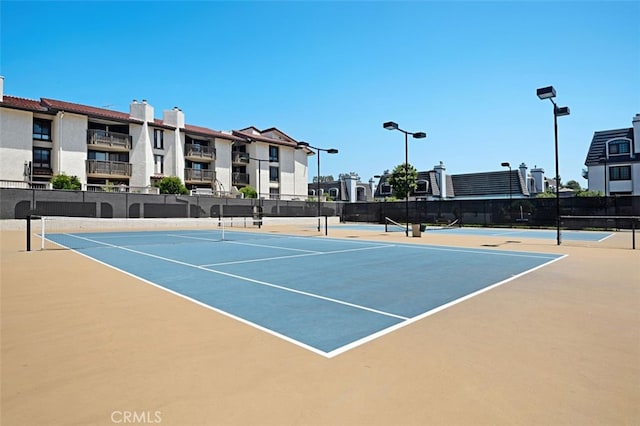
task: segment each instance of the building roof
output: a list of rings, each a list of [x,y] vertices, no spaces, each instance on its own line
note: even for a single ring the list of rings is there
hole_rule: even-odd
[[[62,111],[80,114],[89,116],[115,120],[119,121],[136,122],[141,122],[140,120],[134,119],[127,113],[100,108],[63,101],[45,98],[41,98],[42,105],[55,111]]]
[[[499,171],[479,173],[474,173],[455,175],[451,175],[451,179],[453,184],[453,190],[456,197],[512,194],[524,195],[529,193],[526,190],[526,186],[518,170],[504,171]]]
[[[41,105],[39,101],[30,99],[4,95],[1,103],[0,101],[0,106],[5,107],[30,111],[39,112],[47,112],[47,108]]]
[[[594,132],[590,147],[585,160],[585,166],[591,166],[600,164],[600,159],[606,156],[606,142],[612,139],[619,138],[627,138],[633,141],[633,128],[626,128],[622,129],[612,130]],[[631,156],[616,155],[616,161],[628,161]]]
[[[253,140],[268,143],[293,147],[297,147],[297,142],[283,133],[279,131],[277,132],[280,134],[285,136],[283,138],[273,137],[275,128],[268,129],[268,134],[262,134],[263,132],[259,131],[254,127],[250,127],[242,130],[233,130],[232,134],[246,140]],[[257,131],[261,134],[256,134]]]
[[[484,172],[464,174],[452,175],[445,174],[446,184],[446,198],[465,197],[476,197],[502,195],[508,194],[517,195],[529,195],[527,185],[519,170],[504,171]],[[427,181],[429,184],[426,193],[414,192],[413,195],[417,197],[430,195],[436,197],[442,197],[441,187],[438,182],[437,173],[435,170],[418,172],[417,181]],[[381,179],[380,183],[385,182],[391,175],[386,173]],[[376,196],[382,196],[377,189]]]

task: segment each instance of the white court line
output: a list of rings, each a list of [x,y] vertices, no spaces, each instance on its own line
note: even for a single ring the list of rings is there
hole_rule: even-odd
[[[378,249],[384,248],[393,247],[393,245],[382,245],[378,246],[375,246],[359,248],[338,250],[322,252],[310,252],[302,254],[283,256],[279,256],[273,257],[252,259],[235,261],[223,262],[211,264],[205,264],[199,266],[207,267],[227,265],[234,264],[238,264],[258,262],[274,260],[294,258],[302,257],[327,255],[339,253],[353,252],[360,251]],[[263,247],[269,247],[268,245]]]
[[[439,306],[428,311],[397,324],[346,345],[327,353],[327,358],[332,358],[351,349],[362,345],[399,329],[414,323],[434,314],[441,311],[500,286],[536,270],[567,257],[569,255],[564,255],[527,270],[496,283],[478,290],[447,303]]]
[[[64,234],[72,237],[108,246],[118,249],[142,255],[185,266],[206,271],[225,276],[281,290],[335,303],[375,313],[385,316],[406,320],[409,318],[387,312],[382,311],[364,306],[312,293],[294,289],[279,285],[242,276],[200,266],[140,251],[124,247],[114,245],[71,234]]]
[[[191,264],[155,255],[86,238],[71,234],[63,234],[68,236],[93,242],[102,245],[135,253],[202,270],[288,291],[337,303],[400,319],[402,322],[382,330],[329,352],[326,352],[265,327],[209,305],[120,269],[114,266],[72,249],[79,254],[106,266],[124,273],[151,285],[206,308],[249,325],[327,358],[331,358],[427,317],[506,283],[545,266],[562,259],[568,255],[560,255],[542,264],[504,280],[452,301],[412,318],[404,317],[349,303],[268,283]],[[409,244],[387,244],[374,247],[369,247],[364,249],[395,247],[410,247],[446,251],[504,255],[507,253],[480,249],[474,250],[467,250],[443,246],[436,246],[428,247]],[[531,254],[527,257],[544,258],[542,253],[538,256]],[[349,241],[354,243],[363,244],[367,241]],[[327,238],[326,240],[344,241],[345,240]],[[358,249],[349,249],[344,251],[360,250]],[[61,243],[54,243],[63,246]]]

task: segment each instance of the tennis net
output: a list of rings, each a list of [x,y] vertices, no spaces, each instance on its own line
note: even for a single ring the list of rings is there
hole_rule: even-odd
[[[190,244],[285,237],[312,237],[324,235],[324,229],[318,230],[318,217],[265,217],[261,219],[250,217],[204,218],[136,219],[111,219],[53,216],[30,216],[27,220],[27,251],[31,251],[32,246],[41,250],[56,249],[79,249],[97,247],[112,247],[165,244]]]

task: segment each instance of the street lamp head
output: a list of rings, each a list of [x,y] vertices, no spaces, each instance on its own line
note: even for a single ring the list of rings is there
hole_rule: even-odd
[[[554,112],[557,117],[559,116],[563,116],[570,115],[570,112],[569,107],[556,107],[554,110]]]
[[[390,121],[389,122],[385,122],[383,125],[384,128],[388,130],[397,130],[399,127],[397,123]]]
[[[510,167],[510,163],[508,162],[503,162],[502,161],[501,166],[506,167]]]
[[[418,139],[426,138],[426,133],[424,132],[416,132],[414,133],[413,134],[413,138]]]
[[[328,149],[326,152],[329,154],[337,154],[339,152],[338,149]]]
[[[309,143],[308,142],[300,141],[298,142],[297,143],[297,148],[309,147]]]
[[[556,96],[556,92],[552,85],[547,87],[537,89],[537,95],[541,100],[544,99],[554,98]]]

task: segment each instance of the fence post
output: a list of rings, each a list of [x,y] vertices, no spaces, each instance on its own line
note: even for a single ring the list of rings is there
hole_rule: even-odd
[[[26,227],[26,249],[29,253],[31,250],[31,215],[27,215],[26,218],[27,222]]]

